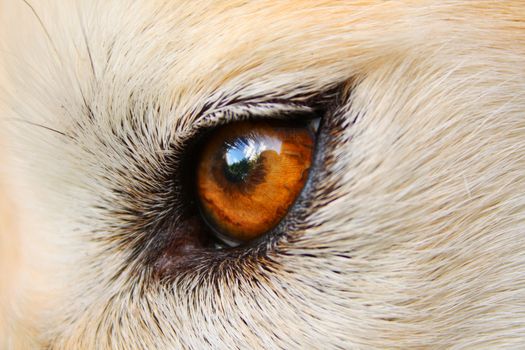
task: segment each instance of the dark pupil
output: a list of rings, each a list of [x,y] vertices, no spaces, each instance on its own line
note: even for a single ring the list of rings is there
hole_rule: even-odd
[[[248,177],[254,169],[257,163],[260,153],[261,153],[259,147],[253,139],[243,137],[239,137],[232,142],[225,145],[224,158],[224,174],[227,180],[235,183],[246,181]]]

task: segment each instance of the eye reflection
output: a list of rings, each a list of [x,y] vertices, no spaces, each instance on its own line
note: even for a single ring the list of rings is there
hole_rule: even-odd
[[[275,151],[277,154],[281,154],[282,141],[271,137],[262,137],[256,138],[252,137],[240,137],[236,139],[231,143],[226,143],[224,158],[225,158],[224,174],[227,179],[232,182],[240,182],[245,181],[252,171],[254,171],[258,161],[259,161],[262,153],[269,150]]]
[[[220,128],[214,132],[204,146],[197,168],[197,193],[205,220],[221,239],[231,245],[243,244],[261,236],[277,225],[286,214],[303,187],[311,164],[315,138],[315,134],[309,124],[288,123],[287,122],[242,122]]]

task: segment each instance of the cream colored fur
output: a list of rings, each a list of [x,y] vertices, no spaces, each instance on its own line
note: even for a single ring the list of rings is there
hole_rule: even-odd
[[[525,4],[521,1],[168,1],[41,0],[37,1],[1,0],[0,5],[0,84],[2,161],[0,177],[0,262],[3,273],[0,283],[0,349],[205,349],[466,348],[525,348]],[[250,262],[259,267],[244,273],[209,273],[203,268],[166,285],[150,278],[148,269],[125,260],[130,252],[117,248],[119,237],[126,237],[125,219],[114,212],[123,201],[111,188],[129,189],[161,171],[158,155],[160,141],[176,143],[202,122],[203,115],[221,117],[221,111],[241,101],[258,102],[275,99],[297,102],[337,85],[345,91],[330,117],[341,123],[325,151],[330,160],[315,194],[317,208],[308,214],[309,228],[283,241],[268,254],[272,261]],[[148,176],[133,166],[144,163]],[[139,123],[143,134],[130,126]],[[140,173],[139,179],[122,174]]]

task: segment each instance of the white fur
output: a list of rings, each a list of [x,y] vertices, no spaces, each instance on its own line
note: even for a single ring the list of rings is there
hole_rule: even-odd
[[[1,168],[18,213],[19,228],[1,233],[4,241],[15,242],[18,255],[6,261],[3,344],[7,348],[231,349],[236,348],[520,348],[525,342],[525,6],[519,1],[484,2],[238,1],[32,1],[30,7],[22,1],[2,0],[1,45],[2,130],[11,163]],[[130,219],[111,212],[130,203],[110,190],[134,188],[137,208],[163,166],[162,144],[176,144],[193,133],[197,126],[230,115],[222,112],[241,100],[262,104],[276,98],[297,102],[334,86],[345,86],[347,94],[330,116],[343,124],[326,151],[331,160],[317,189],[315,210],[307,214],[310,228],[282,241],[251,273],[195,271],[166,285],[150,278],[148,269],[124,262],[129,252],[115,248]]]

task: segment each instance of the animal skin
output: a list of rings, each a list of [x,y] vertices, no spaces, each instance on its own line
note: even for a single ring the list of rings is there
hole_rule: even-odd
[[[525,1],[512,1],[262,1],[0,0],[0,328],[0,349],[480,349],[525,348]],[[286,118],[299,110],[323,114],[316,161],[305,190],[276,235],[255,247],[210,252],[190,244],[194,226],[182,223],[180,178],[190,171],[182,160],[193,138],[203,130],[245,119]]]

